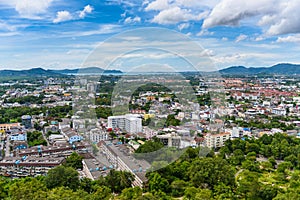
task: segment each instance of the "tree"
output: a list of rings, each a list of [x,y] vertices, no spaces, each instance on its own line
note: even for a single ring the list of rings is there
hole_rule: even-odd
[[[153,174],[152,172],[149,178],[148,184],[149,186],[149,190],[150,192],[155,194],[155,193],[160,191],[165,192],[167,192],[169,189],[169,182],[159,174],[154,172]]]
[[[90,199],[88,193],[84,192],[86,191],[80,190],[74,191],[67,187],[55,187],[57,188],[54,188],[48,192],[47,197],[46,199],[49,200],[66,199],[79,200],[86,200]]]
[[[268,159],[268,160],[271,164],[274,169],[276,165],[277,164],[275,158],[273,156]]]
[[[259,191],[260,185],[258,179],[259,177],[259,173],[255,172],[250,172],[252,171],[245,170],[240,176],[238,183],[239,187],[238,188],[238,192],[241,196],[242,197],[246,199],[259,199],[257,191]]]
[[[235,183],[235,171],[233,167],[229,165],[226,161],[220,158],[201,158],[199,159],[195,159],[191,164],[191,165],[188,170],[189,178],[190,176],[191,181],[195,187],[201,187],[214,188],[212,187],[220,182],[222,182],[226,185],[234,185]]]
[[[233,155],[231,156],[229,160],[231,164],[232,163],[234,165],[241,165],[241,164],[245,159],[244,152],[242,150],[238,149],[237,149],[233,151]]]
[[[195,198],[195,200],[210,200],[212,197],[212,191],[208,189],[201,189],[200,191],[196,193]]]
[[[96,191],[90,195],[90,200],[108,200],[112,199],[113,196],[111,192],[111,189],[105,186],[100,186],[102,187],[98,187]]]
[[[141,195],[142,197],[142,193],[143,193],[141,188],[139,187],[136,187],[132,188],[125,188],[122,192],[120,196],[120,199],[125,200],[131,200],[138,199]]]
[[[179,197],[183,195],[184,193],[185,188],[188,184],[185,181],[181,180],[176,180],[171,183],[172,196],[177,197]]]
[[[189,200],[195,199],[196,194],[199,190],[197,188],[193,187],[187,187],[184,192],[185,199],[186,198]]]
[[[47,193],[47,189],[44,183],[34,178],[23,178],[25,179],[21,179],[13,183],[9,188],[9,195],[12,200],[26,200],[30,199],[35,200],[42,199],[46,199]]]
[[[179,126],[180,124],[180,120],[179,120],[175,118],[175,115],[168,115],[167,117],[166,124],[167,128],[169,126]]]
[[[113,192],[120,193],[123,189],[131,187],[132,183],[134,180],[134,175],[129,172],[123,171],[117,171],[113,169],[109,172],[109,173],[105,178],[105,183]]]
[[[283,162],[279,164],[277,170],[279,172],[283,173],[286,171],[284,170],[291,169],[293,166],[291,162],[290,162]]]
[[[163,143],[162,143],[159,141],[146,141],[143,145],[139,146],[139,148],[134,152],[139,153],[147,153],[156,151],[164,147]]]
[[[300,199],[300,189],[291,189],[293,190],[289,190],[285,193],[280,193],[273,199],[276,200],[288,200],[286,199],[290,200],[289,199],[293,200],[296,199]]]
[[[80,183],[79,180],[79,175],[77,171],[71,167],[59,166],[48,171],[48,173],[44,181],[47,187],[47,188],[51,189],[57,187],[64,186],[74,190],[77,189]]]
[[[75,169],[75,170],[77,169],[81,169],[82,171],[83,167],[83,162],[82,164],[83,157],[78,154],[75,152],[73,152],[70,156],[66,158],[66,160],[64,164],[64,166],[69,167],[71,167]]]
[[[87,192],[88,193],[92,193],[93,191],[93,183],[91,179],[85,177],[81,179],[80,180],[80,184],[79,188]]]

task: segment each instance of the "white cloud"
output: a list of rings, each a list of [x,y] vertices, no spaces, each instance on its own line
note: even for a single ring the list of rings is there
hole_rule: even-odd
[[[300,41],[300,34],[296,34],[298,35],[292,35],[285,37],[279,37],[276,42],[282,43],[289,42],[295,43],[293,42],[299,43]]]
[[[196,0],[155,0],[150,2],[147,0],[143,1],[143,5],[146,5],[145,11],[159,11],[159,13],[152,18],[152,22],[165,25],[166,24],[176,24],[182,22],[190,21],[194,20],[198,21],[206,17],[209,13],[207,9],[215,5],[218,0],[200,0],[202,1]]]
[[[54,0],[16,0],[15,2],[14,0],[15,6],[15,10],[19,13],[21,17],[28,18],[38,18],[40,14],[43,14],[47,12],[47,10],[53,1]]]
[[[300,0],[263,0],[255,1],[233,0],[222,0],[213,8],[208,17],[204,20],[202,28],[210,28],[216,26],[237,26],[241,21],[250,18],[253,20],[251,22],[253,26],[260,26],[264,30],[266,35],[269,36],[279,35],[293,33],[300,33],[300,20],[299,22],[300,14],[299,10],[300,4]]]
[[[95,9],[92,6],[88,5],[86,5],[83,10],[77,12],[72,14],[68,11],[64,10],[65,11],[59,11],[56,13],[56,17],[53,21],[53,23],[57,23],[61,22],[68,21],[76,19],[82,19],[86,17],[86,15],[92,13],[92,11]],[[78,16],[75,15],[79,14],[78,15]]]
[[[256,41],[262,41],[266,39],[265,36],[259,36],[254,39]]]
[[[80,11],[79,16],[81,18],[85,18],[86,15],[92,13],[92,12],[94,9],[92,6],[88,5],[87,6],[86,5],[82,11]]]
[[[0,33],[0,37],[9,37],[18,35],[22,35],[21,34],[20,32],[13,31],[15,32],[8,32]]]
[[[212,8],[220,1],[218,0],[176,0],[174,3],[178,5],[179,5],[190,8]]]
[[[196,35],[199,36],[209,36],[214,35],[214,32],[211,32],[205,29],[203,29]]]
[[[201,13],[197,15],[194,14],[190,11],[192,10],[185,9],[181,9],[181,8],[176,6],[162,11],[157,15],[153,18],[152,22],[160,24],[165,24],[163,25],[170,24],[176,24],[180,22],[183,22],[193,20],[200,20],[204,18],[207,14],[206,12]]]
[[[141,22],[141,18],[137,16],[133,18],[131,17],[126,18],[124,22],[127,24],[139,22]]]
[[[214,26],[223,25],[238,25],[241,20],[249,17],[256,16],[262,14],[268,14],[274,12],[273,4],[274,6],[278,0],[263,0],[255,1],[233,0],[222,0],[221,2],[214,7],[209,16],[209,17],[204,20],[203,27],[205,28],[209,28]]]
[[[73,19],[72,14],[71,16],[70,12],[66,11],[59,11],[58,13],[57,11],[56,17],[53,21],[53,23],[58,23],[71,20]]]
[[[181,31],[190,27],[190,24],[188,23],[183,23],[178,25],[178,29]]]
[[[112,24],[105,24],[107,25],[102,25],[98,27],[98,29],[87,31],[65,32],[60,36],[63,37],[81,37],[86,36],[97,35],[106,34],[115,33],[121,30],[121,26]]]
[[[15,31],[16,30],[16,26],[7,24],[6,22],[1,20],[0,23],[0,30],[5,31]]]
[[[169,0],[157,0],[153,1],[146,6],[145,11],[157,10],[160,11],[166,9],[168,9],[170,7]],[[145,2],[143,3],[145,4],[149,1]]]
[[[300,5],[300,1],[298,0],[294,0],[284,1],[282,0],[280,7],[281,8],[272,22],[267,32],[268,35],[276,35],[292,33],[300,33],[300,20],[299,22],[300,14],[299,9]]]
[[[248,37],[249,36],[243,34],[239,35],[236,39],[235,42],[237,42],[237,43],[244,40],[248,38]]]

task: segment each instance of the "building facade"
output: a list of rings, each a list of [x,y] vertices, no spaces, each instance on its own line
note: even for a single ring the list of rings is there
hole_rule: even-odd
[[[120,129],[127,132],[132,134],[136,134],[140,132],[142,132],[142,119],[140,118],[136,115],[127,114],[127,115],[116,116],[112,116],[108,117],[108,128],[116,129]]]
[[[224,146],[225,141],[230,139],[231,134],[227,132],[223,132],[225,133],[215,134],[213,134],[209,133],[204,136],[205,144],[207,147],[211,148],[215,148]]]

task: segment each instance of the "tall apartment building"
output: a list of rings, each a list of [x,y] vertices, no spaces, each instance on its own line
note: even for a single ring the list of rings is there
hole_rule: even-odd
[[[208,133],[208,134],[204,136],[205,143],[207,147],[211,148],[215,148],[224,146],[225,141],[229,139],[230,139],[231,135],[230,133],[226,132],[218,134],[214,134]]]
[[[112,128],[113,129],[118,128],[125,131],[129,133],[135,134],[141,132],[142,132],[142,119],[140,118],[136,115],[131,114],[127,114],[127,115],[116,116],[112,116],[108,117],[108,128]]]

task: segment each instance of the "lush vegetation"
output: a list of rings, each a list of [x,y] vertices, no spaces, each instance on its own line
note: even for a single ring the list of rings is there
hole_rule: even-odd
[[[0,123],[8,123],[14,121],[22,122],[21,121],[21,116],[24,115],[35,115],[44,114],[45,117],[47,115],[48,119],[53,118],[63,118],[67,116],[67,115],[71,115],[72,110],[72,106],[58,106],[51,108],[44,107],[38,108],[32,108],[24,106],[25,107],[20,107],[4,108],[0,109]]]
[[[64,166],[69,167],[71,167],[75,169],[81,169],[82,171],[83,167],[82,160],[84,158],[75,152],[73,152],[70,156],[66,158],[66,160],[64,164]]]
[[[190,148],[185,151],[178,160],[169,165],[154,172],[147,173],[148,182],[144,188],[132,188],[133,175],[127,172],[122,172],[111,170],[107,176],[94,181],[86,178],[80,179],[76,170],[78,162],[82,158],[76,154],[74,154],[68,158],[65,165],[50,170],[47,176],[43,177],[16,179],[12,180],[5,178],[0,179],[0,199],[110,199],[133,200],[147,199],[151,200],[166,199],[189,199],[193,200],[212,199],[234,199],[271,200],[300,199],[300,140],[283,134],[276,134],[272,136],[265,135],[259,139],[255,140],[252,139],[227,141],[225,146],[217,150],[217,154],[202,148]],[[163,146],[157,142],[146,142],[138,151],[143,153],[157,150]]]
[[[46,140],[43,137],[42,133],[38,131],[35,131],[31,132],[27,132],[27,138],[28,144],[29,146],[44,145],[46,146],[47,144]]]
[[[158,140],[154,140],[152,141],[147,141],[142,145],[134,152],[139,153],[147,153],[156,151],[164,147],[163,143],[162,143]]]
[[[27,96],[15,98],[5,99],[4,103],[12,103],[29,104],[42,104],[43,102],[44,95],[42,94],[43,95],[35,96]]]

